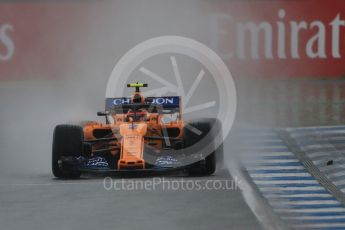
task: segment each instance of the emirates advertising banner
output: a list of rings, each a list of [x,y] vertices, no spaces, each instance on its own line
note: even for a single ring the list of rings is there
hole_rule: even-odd
[[[259,77],[326,78],[342,77],[345,72],[344,66],[345,44],[345,4],[340,0],[323,1],[317,0],[303,0],[301,1],[219,1],[200,4],[200,9],[207,19],[202,28],[208,34],[212,46],[229,66],[236,66],[236,75],[242,75]],[[91,1],[73,1],[53,2],[32,1],[34,2],[0,2],[0,54],[1,80],[12,80],[30,78],[53,78],[59,76],[59,69],[72,49],[74,41],[66,42],[63,47],[56,36],[67,39],[86,21],[91,21],[91,17],[100,16],[100,7],[106,7],[109,2],[101,1],[96,3]]]

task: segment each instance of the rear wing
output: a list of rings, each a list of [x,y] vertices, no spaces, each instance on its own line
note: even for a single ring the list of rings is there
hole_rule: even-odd
[[[179,96],[167,96],[165,97],[149,97],[145,98],[145,101],[142,107],[144,108],[148,107],[152,104],[152,107],[157,107],[162,108],[156,112],[168,114],[179,113],[181,112],[180,104],[180,100],[181,101]],[[110,111],[112,113],[126,113],[131,106],[135,106],[136,107],[140,105],[136,104],[132,104],[131,102],[131,98],[129,97],[122,97],[120,98],[106,98],[106,104],[105,109],[106,111]],[[122,111],[118,109],[122,107]]]

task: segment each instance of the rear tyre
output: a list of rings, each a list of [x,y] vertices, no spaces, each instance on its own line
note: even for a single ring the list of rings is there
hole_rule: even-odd
[[[61,157],[70,157],[74,158],[82,155],[83,149],[83,142],[84,136],[82,127],[73,125],[57,125],[54,130],[52,152],[52,171],[54,176],[58,178],[80,178],[81,172],[73,165],[69,165],[59,164]]]
[[[192,122],[188,123],[188,127],[185,127],[184,132],[184,148],[190,147],[191,153],[197,153],[203,155],[205,158],[201,160],[190,165],[188,169],[189,175],[194,176],[204,176],[213,174],[216,171],[218,160],[222,159],[222,139],[221,132],[222,132],[220,123],[218,119],[208,118],[210,119],[202,119]],[[199,136],[195,131],[191,130],[194,128],[202,132]],[[210,152],[208,151],[212,151],[209,155],[205,156],[203,154]],[[215,148],[218,142],[218,146],[219,145],[217,149]]]

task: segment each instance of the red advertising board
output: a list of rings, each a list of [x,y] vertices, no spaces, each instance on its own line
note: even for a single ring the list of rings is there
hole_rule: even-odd
[[[214,34],[213,40],[216,44],[217,51],[229,66],[236,66],[236,74],[240,76],[259,77],[329,78],[345,76],[345,3],[341,0],[309,0],[291,1],[210,1],[203,4],[204,10],[216,23],[202,28]],[[73,38],[82,24],[83,20],[101,13],[97,7],[101,3],[77,1],[65,2],[52,1],[46,2],[38,1],[36,2],[12,2],[0,3],[0,79],[51,78],[58,76],[61,66],[70,63],[68,55],[77,41],[68,39]]]
[[[68,52],[72,47],[74,41],[67,40],[77,32],[76,28],[78,23],[80,12],[89,5],[87,4],[78,4],[45,2],[37,1],[39,2],[0,3],[0,79],[10,79],[37,78],[53,78],[59,75],[59,70],[63,65],[67,64]]]
[[[219,20],[223,22],[220,31],[222,31],[222,50],[228,50],[226,56],[231,64],[236,65],[241,73],[247,75],[256,75],[272,77],[340,77],[345,76],[345,5],[344,1],[338,0],[325,1],[319,0],[304,0],[300,1],[231,1],[221,4],[213,4],[213,9],[219,16]]]

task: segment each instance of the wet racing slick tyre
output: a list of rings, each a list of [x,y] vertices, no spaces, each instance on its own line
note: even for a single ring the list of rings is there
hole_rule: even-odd
[[[74,165],[58,164],[62,157],[71,157],[73,162],[74,157],[82,155],[83,149],[83,142],[84,136],[82,127],[74,125],[57,125],[54,130],[53,138],[52,155],[52,171],[54,176],[58,178],[63,178],[67,179],[78,178],[80,177],[81,173]]]
[[[213,151],[203,159],[192,164],[188,167],[188,171],[189,175],[194,176],[204,176],[213,174],[216,170],[220,163],[223,159],[223,155],[222,134],[221,124],[219,120],[214,118],[206,118],[193,121],[188,123],[188,126],[184,128],[184,149],[193,146],[197,146],[191,148],[191,154],[195,153],[202,154],[210,150]],[[193,133],[193,127],[201,132],[200,136],[194,131]],[[216,148],[217,141],[219,146]],[[205,147],[210,146],[207,148]]]

